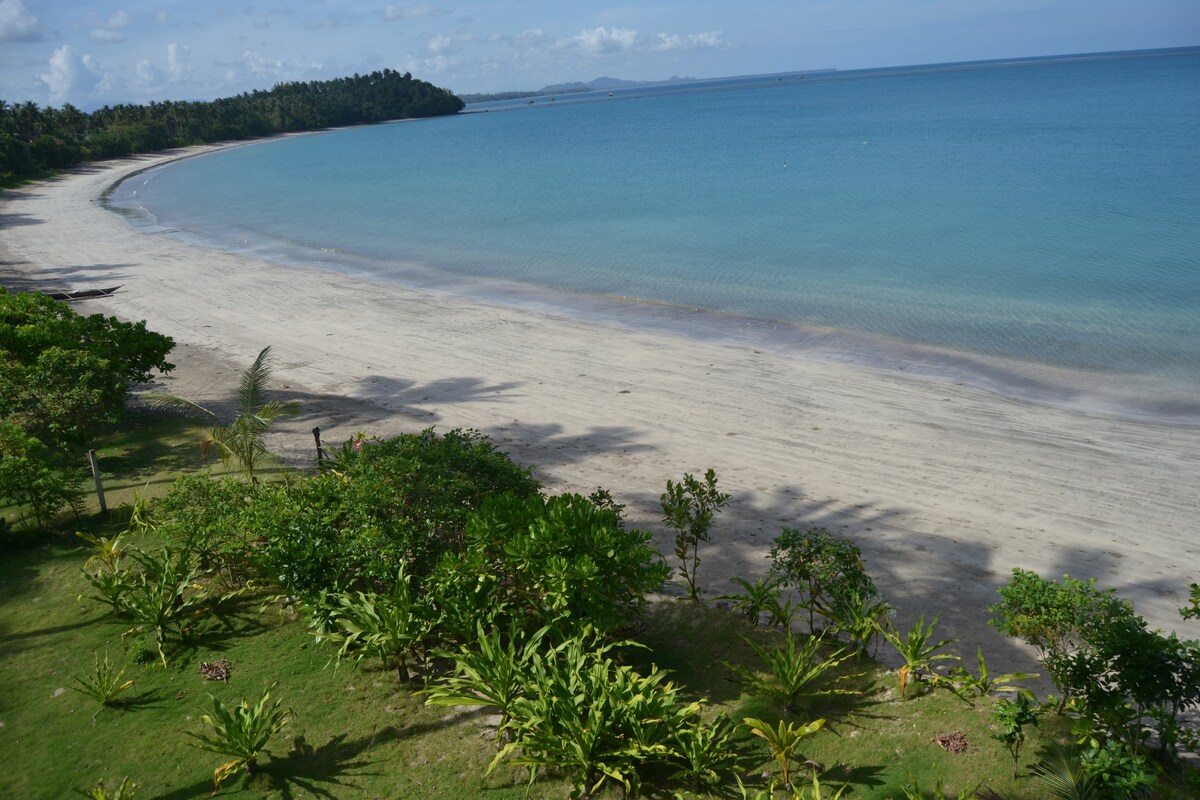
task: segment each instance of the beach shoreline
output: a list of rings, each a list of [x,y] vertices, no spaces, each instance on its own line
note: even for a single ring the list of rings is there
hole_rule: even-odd
[[[1200,472],[1200,426],[1116,417],[1036,402],[929,375],[889,371],[791,349],[695,336],[677,328],[619,325],[599,314],[578,321],[545,308],[371,281],[344,273],[288,267],[250,255],[203,248],[169,236],[138,231],[101,202],[107,189],[132,173],[213,149],[208,147],[97,164],[0,196],[0,264],[17,288],[93,288],[122,285],[114,299],[90,300],[77,310],[147,321],[149,328],[176,338],[175,371],[160,383],[171,391],[216,406],[229,400],[238,372],[267,344],[276,356],[275,386],[306,409],[274,434],[269,446],[295,465],[311,464],[313,425],[333,444],[360,432],[382,436],[429,427],[479,429],[533,472],[551,492],[607,489],[626,507],[630,525],[653,530],[664,554],[672,549],[658,519],[657,502],[666,480],[713,467],[734,501],[715,523],[712,543],[701,549],[700,581],[710,596],[735,590],[729,578],[764,574],[770,542],[783,527],[822,526],[856,540],[883,595],[899,608],[897,624],[941,612],[940,634],[957,636],[956,651],[970,658],[981,644],[994,669],[1030,669],[1031,654],[987,627],[987,606],[1015,566],[1052,576],[1095,577],[1131,600],[1152,625],[1196,637],[1198,627],[1177,617],[1189,582],[1200,579],[1196,477]]]

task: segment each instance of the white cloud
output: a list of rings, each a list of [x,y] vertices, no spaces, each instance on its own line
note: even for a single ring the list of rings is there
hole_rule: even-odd
[[[341,20],[337,17],[331,14],[322,19],[309,22],[306,26],[308,30],[331,30],[341,27]],[[269,28],[269,25],[264,26]]]
[[[40,41],[43,37],[40,22],[24,5],[20,0],[0,0],[0,43]]]
[[[180,45],[176,42],[170,42],[167,47],[167,69],[172,81],[179,81],[186,77],[190,70],[190,46]]]
[[[130,14],[124,10],[119,10],[109,17],[106,22],[90,31],[89,36],[93,41],[104,43],[120,43],[125,41],[126,37],[122,30],[130,25],[132,21]]]
[[[49,62],[49,71],[38,78],[49,90],[51,103],[80,102],[104,79],[103,72],[89,54],[80,55],[75,49],[68,45],[64,45],[55,51]]]
[[[594,54],[614,52],[634,49],[638,44],[638,35],[635,30],[619,28],[598,27],[590,30],[584,30],[577,36],[562,40],[561,45],[566,48],[577,47],[585,52]]]
[[[410,4],[402,6],[388,4],[384,9],[384,17],[388,20],[402,20],[423,17],[437,17],[451,13],[431,4]]]
[[[677,34],[670,35],[663,33],[658,34],[650,44],[650,49],[662,51],[685,50],[690,50],[710,48],[716,48],[724,46],[724,31],[712,31],[711,32],[681,36]]]
[[[582,31],[579,35],[557,40],[550,46],[557,50],[574,50],[587,55],[598,55],[622,52],[659,52],[693,50],[724,46],[724,31],[718,31],[685,35],[660,33],[651,38],[641,36],[636,30],[613,27],[601,27]],[[518,47],[537,47],[545,41],[543,31],[527,31],[513,39],[513,44]]]

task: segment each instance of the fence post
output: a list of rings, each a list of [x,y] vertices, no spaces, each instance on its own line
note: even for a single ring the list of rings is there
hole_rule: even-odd
[[[106,515],[107,507],[95,449],[88,450],[88,457],[93,475],[101,513]]]
[[[325,460],[326,457],[321,444],[319,425],[312,428],[312,432],[316,444],[318,464],[319,467],[320,463]]]

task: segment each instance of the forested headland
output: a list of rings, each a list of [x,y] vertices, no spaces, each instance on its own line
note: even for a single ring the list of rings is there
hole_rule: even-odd
[[[326,81],[280,83],[268,91],[259,90],[210,101],[153,101],[146,105],[118,104],[86,113],[68,103],[59,108],[41,107],[31,101],[15,104],[0,99],[0,186],[12,185],[84,162],[125,156],[176,147],[391,120],[457,114],[464,102],[447,90],[390,69]]]

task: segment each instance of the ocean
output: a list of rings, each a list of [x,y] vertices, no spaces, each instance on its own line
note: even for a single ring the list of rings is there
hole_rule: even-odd
[[[1200,48],[1093,56],[780,75],[469,106],[460,116],[339,130],[268,141],[180,161],[134,176],[111,193],[109,204],[133,212],[141,225],[212,246],[363,276],[631,325],[653,326],[976,383],[1007,394],[1096,412],[1200,422]]]

